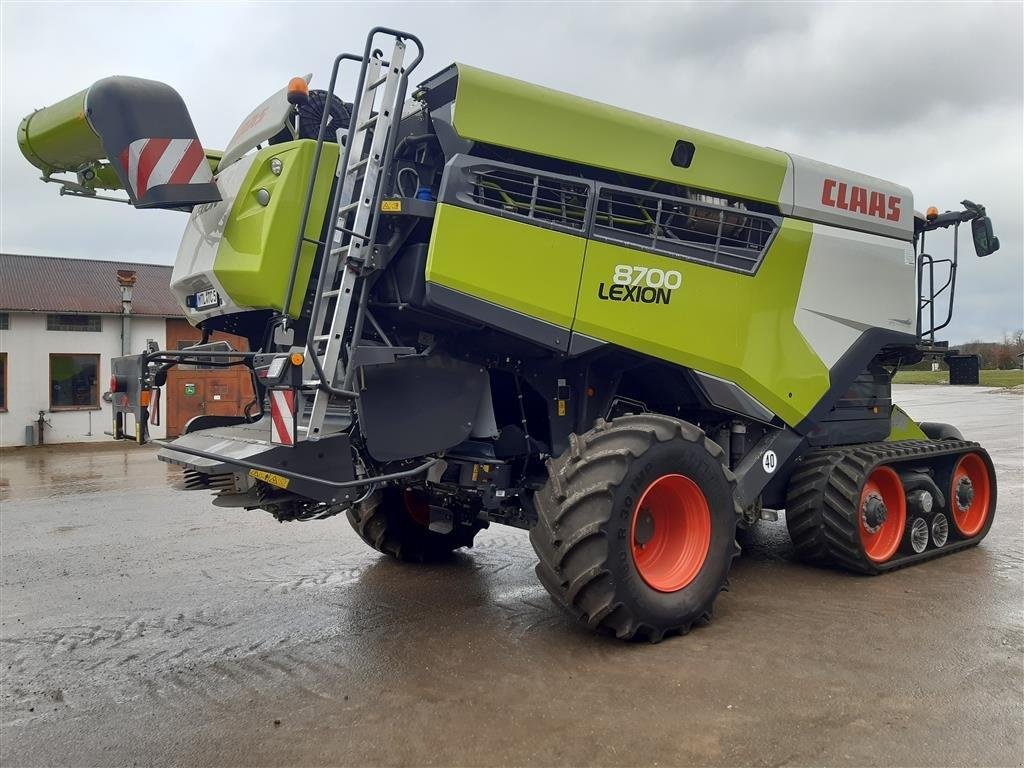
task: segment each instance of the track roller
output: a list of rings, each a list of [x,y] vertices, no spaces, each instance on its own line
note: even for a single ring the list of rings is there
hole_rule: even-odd
[[[921,517],[916,517],[911,521],[909,530],[907,536],[909,551],[918,554],[923,553],[929,544],[930,528],[928,521]]]
[[[933,545],[937,548],[941,548],[945,546],[949,537],[949,524],[946,515],[942,513],[937,513],[933,518],[930,529],[931,537]]]

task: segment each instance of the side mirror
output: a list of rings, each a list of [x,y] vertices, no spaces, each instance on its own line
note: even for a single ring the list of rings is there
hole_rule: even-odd
[[[991,221],[988,216],[979,216],[971,221],[972,235],[977,256],[981,257],[989,255],[999,249],[1000,245],[998,238],[994,236]]]

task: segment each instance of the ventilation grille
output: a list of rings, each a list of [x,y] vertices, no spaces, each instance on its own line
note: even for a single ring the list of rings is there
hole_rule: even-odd
[[[593,238],[661,254],[703,262],[747,273],[755,271],[777,228],[776,222],[771,217],[750,213],[743,204],[701,194],[681,198],[645,193],[620,188],[600,187],[594,219]]]
[[[524,172],[503,168],[488,167],[472,170],[466,196],[475,206],[499,212],[503,215],[515,217],[581,232],[585,231],[590,189],[589,185],[543,174]]]

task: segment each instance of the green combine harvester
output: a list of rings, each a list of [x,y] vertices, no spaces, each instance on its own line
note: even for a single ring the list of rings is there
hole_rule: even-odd
[[[585,100],[456,63],[409,90],[423,48],[414,34],[376,27],[362,53],[337,56],[327,90],[309,90],[309,78],[296,78],[247,116],[223,153],[202,147],[184,103],[172,88],[153,81],[116,76],[24,119],[18,134],[23,154],[67,195],[126,200],[138,208],[180,209],[189,215],[170,286],[191,323],[203,330],[205,342],[185,350],[153,350],[113,361],[113,436],[145,442],[152,399],[176,364],[248,367],[260,406],[242,417],[198,416],[158,456],[183,467],[189,487],[215,490],[215,505],[267,510],[282,522],[321,519],[343,513],[369,546],[401,560],[425,561],[467,546],[492,522],[528,529],[538,557],[537,574],[554,599],[594,630],[655,641],[707,619],[737,554],[736,531],[784,514],[797,554],[804,560],[873,575],[975,545],[989,532],[996,506],[996,479],[988,453],[947,424],[916,423],[891,402],[892,374],[938,349],[935,336],[951,319],[957,260],[926,254],[926,233],[968,224],[979,257],[999,249],[983,207],[965,200],[961,211],[915,213],[911,190],[877,178]],[[245,336],[251,349],[244,353],[207,343],[215,329]],[[342,68],[355,76],[351,102],[336,95]]]

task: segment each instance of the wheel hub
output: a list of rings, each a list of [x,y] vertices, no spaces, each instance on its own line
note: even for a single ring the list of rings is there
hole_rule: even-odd
[[[880,494],[872,492],[866,498],[862,507],[862,522],[865,528],[868,532],[873,534],[878,532],[886,521],[888,511],[884,502]]]
[[[634,534],[634,540],[637,546],[642,548],[651,541],[655,533],[655,521],[649,507],[644,506],[638,512]]]
[[[965,476],[960,479],[957,486],[956,493],[956,498],[958,507],[962,512],[970,509],[974,499],[975,494],[972,482],[969,478]]]
[[[665,474],[650,483],[633,509],[629,542],[636,570],[645,583],[654,590],[669,593],[681,590],[696,578],[702,567],[710,549],[712,529],[710,511],[707,500],[699,486],[691,478],[677,474]]]

